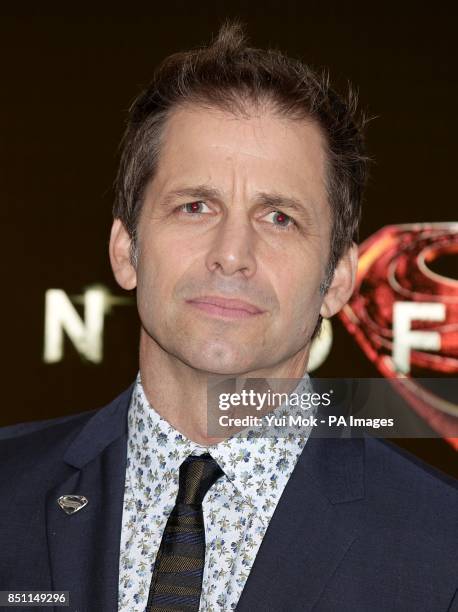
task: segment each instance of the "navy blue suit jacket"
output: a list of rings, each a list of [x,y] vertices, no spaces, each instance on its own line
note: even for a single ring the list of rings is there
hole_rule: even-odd
[[[443,476],[388,443],[373,439],[324,439],[310,437],[275,511],[238,604],[237,612],[261,611],[368,612],[458,612],[457,576],[458,532],[458,491],[455,480]],[[133,385],[105,408],[73,416],[0,429],[0,590],[70,590],[70,608],[55,608],[75,612],[112,612],[117,611],[118,569],[127,445],[127,412]],[[64,494],[85,495],[90,502],[74,515],[66,515],[56,502]]]

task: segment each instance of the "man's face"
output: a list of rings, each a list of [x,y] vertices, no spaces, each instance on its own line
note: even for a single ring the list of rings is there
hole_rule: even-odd
[[[312,122],[287,120],[268,112],[243,119],[222,111],[190,107],[175,110],[166,124],[157,172],[147,187],[138,226],[139,255],[136,276],[138,308],[145,340],[160,346],[163,350],[196,369],[221,374],[243,374],[275,366],[306,352],[324,300],[318,288],[324,279],[330,248],[331,215],[325,185],[325,155],[323,139],[318,128]]]

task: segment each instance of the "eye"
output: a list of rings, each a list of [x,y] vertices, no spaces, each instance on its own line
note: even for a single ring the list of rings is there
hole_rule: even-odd
[[[280,211],[274,211],[269,213],[266,218],[272,217],[273,224],[279,229],[287,229],[291,226],[295,225],[294,219],[288,215]]]
[[[196,215],[204,213],[210,211],[209,207],[205,203],[201,201],[195,201],[193,202],[187,203],[179,207],[179,210],[185,213],[191,214],[192,215]],[[207,210],[203,210],[205,206]]]

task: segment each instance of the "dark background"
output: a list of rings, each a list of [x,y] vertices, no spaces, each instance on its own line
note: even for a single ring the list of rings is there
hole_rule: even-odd
[[[106,404],[133,381],[138,367],[138,322],[135,306],[116,306],[105,321],[104,362],[98,366],[82,360],[70,342],[66,345],[64,361],[51,365],[43,363],[44,295],[48,288],[60,288],[70,295],[80,295],[88,284],[103,283],[117,295],[124,295],[112,277],[107,250],[111,222],[112,186],[118,159],[117,149],[130,103],[152,76],[153,69],[165,55],[207,42],[226,17],[238,17],[245,23],[253,46],[276,46],[316,67],[328,67],[336,87],[342,89],[349,80],[359,89],[361,104],[376,119],[368,125],[368,151],[374,159],[361,228],[361,240],[389,223],[456,221],[456,109],[458,105],[455,52],[456,23],[446,4],[436,3],[429,9],[418,4],[270,2],[232,2],[229,8],[207,0],[196,3],[175,2],[117,7],[112,4],[91,13],[71,7],[44,14],[44,8],[1,15],[0,28],[2,95],[0,99],[1,117],[2,287],[3,333],[2,368],[4,388],[0,425],[79,412]],[[380,376],[337,319],[333,319],[334,349],[317,376]],[[401,444],[441,469],[458,475],[455,451],[443,440],[410,440]]]

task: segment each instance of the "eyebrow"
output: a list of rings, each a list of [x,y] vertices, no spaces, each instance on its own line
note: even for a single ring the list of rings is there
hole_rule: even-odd
[[[307,222],[311,222],[311,216],[308,209],[307,202],[291,196],[287,196],[277,192],[256,192],[254,198],[255,203],[268,207],[279,208],[296,213],[300,217]],[[165,207],[178,197],[188,197],[213,201],[221,203],[224,198],[220,190],[207,185],[200,185],[181,188],[169,192],[163,199],[162,203]]]

